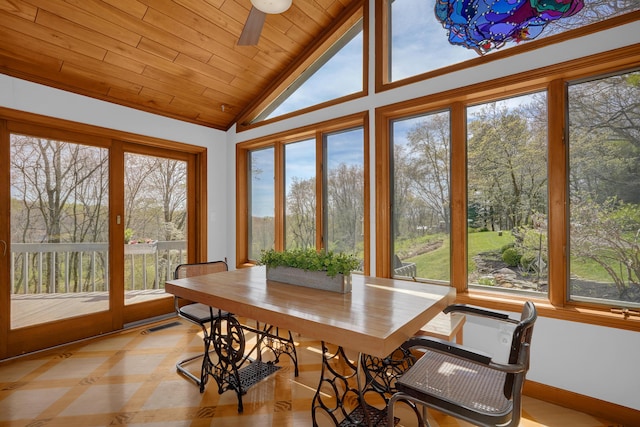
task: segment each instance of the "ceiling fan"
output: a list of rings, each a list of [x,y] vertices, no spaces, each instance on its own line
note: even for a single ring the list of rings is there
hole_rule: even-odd
[[[238,45],[255,45],[258,43],[265,19],[267,14],[277,14],[282,13],[289,9],[292,3],[292,0],[251,0],[252,6],[242,32],[238,41]]]

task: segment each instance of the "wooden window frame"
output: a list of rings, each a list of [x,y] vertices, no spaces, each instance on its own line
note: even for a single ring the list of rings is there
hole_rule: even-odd
[[[482,65],[491,62],[503,59],[566,41],[637,21],[640,19],[640,11],[634,11],[595,23],[546,37],[533,40],[503,49],[494,51],[490,54],[481,56],[434,70],[395,81],[389,79],[390,60],[389,21],[389,5],[392,0],[376,0],[375,5],[375,56],[376,60],[375,67],[375,93],[381,92],[457,71]]]
[[[525,296],[487,290],[469,290],[467,280],[466,116],[465,109],[470,105],[538,91],[546,91],[548,98],[548,205],[549,259],[561,261],[549,262],[549,298],[535,298],[542,316],[631,330],[640,331],[640,319],[612,313],[609,308],[569,301],[567,286],[569,276],[567,258],[569,220],[567,211],[568,191],[568,176],[567,149],[565,145],[567,112],[566,90],[567,82],[630,70],[640,66],[640,44],[627,47],[509,76],[379,108],[375,111],[376,163],[376,276],[391,277],[391,199],[391,121],[409,116],[447,109],[451,114],[451,248],[451,285],[457,289],[457,302],[481,305],[489,308],[519,312]]]
[[[316,247],[323,248],[323,211],[324,207],[323,198],[323,151],[325,135],[339,131],[359,127],[363,128],[364,170],[364,228],[369,231],[370,223],[369,145],[368,112],[362,112],[336,119],[236,144],[236,258],[238,267],[247,267],[255,265],[255,260],[249,259],[249,213],[248,208],[249,190],[249,166],[248,157],[251,150],[273,147],[275,151],[274,167],[275,171],[275,249],[280,251],[285,249],[285,233],[284,220],[285,216],[284,173],[284,148],[286,144],[313,138],[316,142]],[[369,270],[370,234],[365,231],[364,242],[364,253],[365,275]]]
[[[351,3],[334,22],[334,23],[319,35],[312,44],[307,47],[285,71],[268,86],[251,104],[241,111],[236,120],[236,131],[240,132],[338,104],[366,96],[368,92],[369,35],[369,2],[364,0],[358,0]],[[362,20],[363,34],[363,50],[362,79],[363,87],[361,91],[292,112],[270,119],[257,122],[252,121],[283,92],[308,68],[317,60],[338,40],[360,20]]]

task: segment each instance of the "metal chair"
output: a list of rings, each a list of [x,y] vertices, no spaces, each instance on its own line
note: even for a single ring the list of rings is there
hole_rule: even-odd
[[[465,305],[451,305],[444,310],[445,313],[458,312],[473,316],[479,316],[495,320],[496,327],[505,322],[515,325],[511,338],[511,344],[508,362],[502,363],[495,361],[495,357],[455,343],[432,337],[422,336],[413,337],[403,344],[402,349],[425,352],[396,382],[397,391],[391,398],[387,406],[388,426],[394,425],[393,407],[397,400],[409,401],[424,407],[423,417],[425,426],[429,426],[426,412],[428,407],[479,426],[518,426],[521,416],[521,396],[526,374],[529,368],[530,348],[533,327],[537,317],[536,309],[533,303],[526,301],[519,320],[511,319],[508,315]],[[505,333],[503,329],[497,329],[499,333]]]
[[[203,392],[207,381],[207,363],[206,359],[208,355],[210,344],[208,325],[210,325],[213,319],[217,317],[225,317],[230,315],[228,313],[200,303],[192,303],[185,305],[180,305],[180,299],[176,297],[174,300],[175,309],[178,316],[197,325],[202,329],[204,336],[204,352],[197,355],[178,362],[176,366],[177,371],[194,381],[200,387],[200,391]],[[228,266],[226,260],[189,264],[182,264],[177,266],[174,273],[174,279],[179,279],[220,272],[224,271],[228,271]],[[203,360],[199,379],[185,368],[185,365],[200,358],[204,359]]]

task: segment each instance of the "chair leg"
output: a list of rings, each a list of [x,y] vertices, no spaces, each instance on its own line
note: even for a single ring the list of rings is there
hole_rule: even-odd
[[[207,382],[209,374],[211,370],[211,362],[209,357],[210,339],[207,329],[202,325],[200,325],[203,331],[204,337],[203,336],[204,349],[203,353],[185,359],[176,363],[176,370],[181,374],[192,380],[195,384],[199,386],[201,393],[204,392],[205,386]],[[201,370],[199,378],[187,370],[185,366],[186,365],[200,358],[202,358]]]
[[[176,370],[181,374],[187,377],[193,381],[198,385],[202,384],[201,383],[201,379],[195,376],[183,366],[200,358],[204,358],[204,354],[198,354],[198,355],[185,359],[176,363]]]
[[[421,405],[422,407],[422,418],[424,422],[424,426],[426,427],[430,427],[430,425],[428,421],[428,410],[427,406],[423,405]]]
[[[397,392],[390,397],[387,404],[387,426],[394,426],[395,421],[394,416],[394,407],[395,403],[399,401],[403,401],[408,404],[414,403],[421,406],[422,414],[420,414],[415,406],[411,405],[414,409],[415,413],[418,418],[418,424],[426,427],[430,427],[428,420],[427,405],[422,405],[418,402],[414,401],[407,395]],[[422,421],[421,423],[420,417],[421,415]]]

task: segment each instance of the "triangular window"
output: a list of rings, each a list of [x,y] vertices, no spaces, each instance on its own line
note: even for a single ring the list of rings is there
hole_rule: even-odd
[[[365,15],[366,4],[362,3],[353,7],[337,20],[331,30],[317,39],[312,46],[307,47],[307,53],[298,57],[287,73],[280,76],[269,90],[263,94],[237,122],[239,130],[256,123],[318,108],[366,95],[367,79],[365,64],[365,52],[368,48]]]
[[[256,117],[255,122],[269,119],[359,92],[363,90],[363,38],[362,19],[348,31],[307,69],[288,87],[261,113]]]

